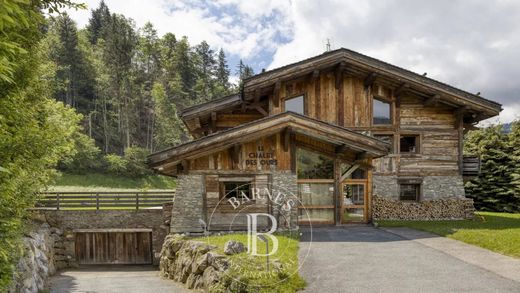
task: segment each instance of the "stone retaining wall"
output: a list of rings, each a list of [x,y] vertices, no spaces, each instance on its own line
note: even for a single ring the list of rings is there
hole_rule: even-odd
[[[374,195],[372,199],[372,215],[374,220],[388,219],[391,220],[426,220],[457,219],[469,219],[473,218],[474,214],[473,200],[465,198],[449,198],[430,200],[425,200],[417,202],[409,202],[386,198]]]
[[[456,175],[458,176],[428,176],[420,177],[422,180],[421,189],[422,187],[422,193],[421,200],[433,200],[445,198],[459,198],[461,199],[465,197],[463,180],[462,176]],[[377,175],[373,175],[373,182],[374,188],[373,193],[381,197],[398,200],[399,196],[399,185],[398,183],[399,177],[394,175],[387,176]]]
[[[166,236],[161,253],[160,266],[160,270],[161,276],[170,279],[183,283],[190,289],[202,289],[209,290],[220,281],[223,275],[230,265],[229,261],[226,257],[215,252],[216,247],[204,243],[199,241],[185,239],[183,236],[176,234]]]

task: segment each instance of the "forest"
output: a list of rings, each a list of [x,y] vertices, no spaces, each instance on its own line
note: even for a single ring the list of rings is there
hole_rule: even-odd
[[[81,30],[65,12],[66,8],[86,9],[85,5],[69,0],[14,0],[0,2],[0,291],[4,292],[10,282],[15,263],[22,252],[21,236],[24,232],[28,208],[33,207],[39,192],[52,183],[59,171],[76,173],[95,172],[137,177],[150,174],[143,161],[148,153],[190,139],[177,115],[182,108],[237,92],[240,86],[230,83],[230,75],[236,74],[240,80],[253,74],[252,68],[241,61],[238,66],[229,66],[224,51],[205,42],[191,45],[187,37],[168,33],[160,37],[151,22],[137,28],[134,20],[112,12],[104,2],[92,9],[88,25]]]

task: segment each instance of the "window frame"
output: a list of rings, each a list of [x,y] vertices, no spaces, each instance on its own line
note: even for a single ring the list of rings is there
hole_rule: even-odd
[[[307,97],[306,93],[302,93],[294,95],[287,97],[285,97],[282,102],[283,107],[282,112],[287,112],[286,107],[286,102],[292,99],[296,99],[297,98],[302,97],[303,103],[303,112],[301,115],[307,116],[307,106],[306,99],[307,101],[306,95]],[[297,112],[292,111],[291,112],[295,113]],[[296,113],[299,114],[301,114],[300,113]]]
[[[417,183],[412,184],[406,183],[402,183],[400,184],[399,185],[399,201],[410,202],[419,202],[421,197],[421,184],[415,184]],[[403,199],[402,196],[403,189],[402,191],[403,186],[415,186],[416,188],[416,194],[415,199]]]
[[[251,196],[254,182],[253,178],[245,177],[247,178],[227,178],[223,177],[225,178],[219,178],[219,198],[220,200],[227,199],[234,197],[237,199],[241,199],[245,197],[234,195],[236,196],[228,197],[229,192],[226,192],[226,184],[234,184],[238,186],[243,185],[249,185],[249,192],[247,195],[249,199],[249,200],[254,201],[254,200]]]
[[[404,155],[417,155],[421,154],[422,149],[421,142],[422,144],[422,139],[421,134],[415,133],[400,133],[399,136],[398,153]],[[415,137],[415,148],[416,148],[415,152],[405,152],[401,151],[401,139],[404,137]]]
[[[393,101],[387,98],[378,95],[374,95],[372,96],[371,115],[371,125],[373,126],[386,127],[393,126],[394,124],[394,112],[393,114],[394,105]],[[384,103],[389,105],[389,118],[390,122],[386,124],[375,123],[374,118],[374,109],[375,105],[374,100]]]
[[[399,201],[408,202],[420,202],[422,198],[423,194],[423,185],[422,178],[401,178],[399,179],[398,180],[399,192],[398,197]],[[416,196],[415,200],[407,199],[402,199],[401,197],[402,189],[403,185],[407,185],[416,186]]]

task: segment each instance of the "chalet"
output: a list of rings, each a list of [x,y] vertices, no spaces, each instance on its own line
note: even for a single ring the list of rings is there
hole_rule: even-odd
[[[185,109],[180,116],[195,140],[149,155],[149,166],[158,173],[179,178],[173,206],[171,232],[200,232],[205,222],[213,230],[243,228],[244,219],[239,220],[230,200],[233,196],[250,198],[253,188],[284,188],[298,197],[297,211],[292,215],[290,225],[331,225],[354,222],[369,222],[375,219],[460,219],[472,216],[473,202],[465,197],[463,185],[464,171],[463,134],[480,121],[498,115],[501,110],[500,104],[404,69],[347,49],[342,48],[279,68],[263,72],[245,80],[240,93]],[[269,200],[256,199],[247,202],[247,211],[275,214],[275,210]]]

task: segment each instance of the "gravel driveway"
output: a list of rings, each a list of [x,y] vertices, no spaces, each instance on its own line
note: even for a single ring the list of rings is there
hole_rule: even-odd
[[[305,292],[489,292],[520,292],[520,283],[516,282],[475,265],[470,264],[436,249],[382,230],[367,226],[346,226],[344,227],[318,228],[313,229],[312,238],[308,230],[304,232],[300,248],[301,275],[309,282]],[[306,257],[308,245],[312,246],[310,252]]]
[[[61,272],[51,278],[51,293],[77,292],[100,293],[116,293],[120,292],[125,293],[158,293],[191,292],[172,280],[166,280],[159,277],[157,268],[150,266],[85,266],[78,269],[72,269]]]

